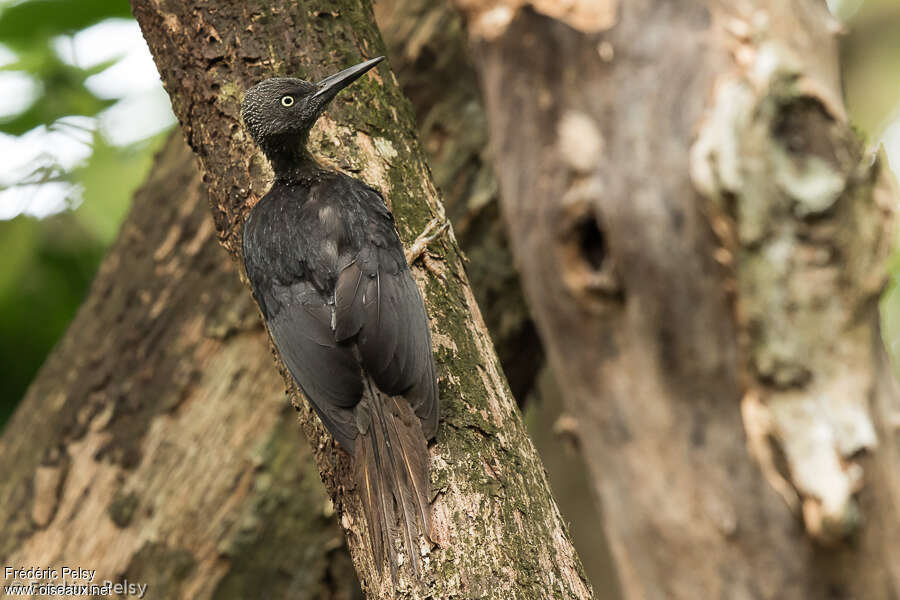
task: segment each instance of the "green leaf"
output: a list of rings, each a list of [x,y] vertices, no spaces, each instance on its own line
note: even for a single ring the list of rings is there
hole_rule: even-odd
[[[55,36],[73,33],[109,18],[132,18],[129,3],[125,0],[29,0],[4,8],[0,14],[0,40],[14,49],[21,49],[41,40],[47,40]]]
[[[24,54],[20,57],[19,64],[28,66],[27,73],[41,82],[42,92],[29,107],[20,113],[0,119],[0,131],[12,135],[20,135],[39,125],[48,125],[63,117],[72,115],[93,116],[115,103],[115,99],[105,99],[97,97],[84,85],[87,78],[108,67],[116,61],[107,61],[89,69],[83,69],[64,63],[53,52],[40,52],[35,50]]]
[[[75,210],[75,215],[83,226],[104,243],[110,243],[118,231],[121,222],[130,206],[132,195],[143,180],[152,165],[153,156],[169,133],[164,132],[125,148],[110,145],[99,133],[95,134],[92,155],[84,166],[76,168],[71,174],[71,179],[83,187],[82,204]]]
[[[21,135],[38,126],[44,124],[48,125],[63,117],[75,115],[88,116],[94,116],[115,103],[116,99],[100,99],[86,90],[74,90],[70,93],[62,96],[42,95],[26,110],[18,114],[0,121],[0,132],[12,135]]]
[[[83,71],[86,77],[89,77],[100,73],[111,67],[124,58],[124,55],[119,55],[108,60],[99,63],[90,67],[84,68]]]

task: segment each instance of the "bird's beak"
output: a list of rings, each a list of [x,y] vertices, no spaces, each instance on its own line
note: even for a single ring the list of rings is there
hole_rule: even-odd
[[[318,90],[312,97],[320,106],[324,106],[340,91],[382,61],[385,57],[379,56],[343,70],[322,80],[317,84]]]

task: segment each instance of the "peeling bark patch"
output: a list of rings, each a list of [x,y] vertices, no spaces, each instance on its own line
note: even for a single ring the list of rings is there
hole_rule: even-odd
[[[783,157],[782,166],[775,174],[781,190],[794,200],[793,212],[800,218],[813,218],[821,215],[833,207],[844,191],[847,184],[846,173],[853,168],[856,141],[849,138],[826,111],[825,106],[814,98],[804,96],[781,107],[773,122],[772,136],[779,141],[787,155]]]
[[[691,172],[696,187],[708,198],[711,221],[728,224],[719,235],[737,280],[737,314],[744,340],[751,404],[745,404],[744,420],[754,453],[771,485],[802,515],[810,536],[830,544],[851,534],[862,523],[854,496],[863,483],[857,453],[873,450],[878,445],[868,403],[874,388],[877,340],[869,319],[859,317],[873,309],[880,287],[869,282],[886,279],[886,243],[894,221],[891,211],[873,201],[872,194],[879,173],[822,85],[805,73],[805,66],[789,48],[762,40],[758,50],[746,44],[736,53],[739,68],[720,77],[712,104],[691,152]],[[773,439],[786,460],[785,482],[761,438]],[[797,504],[792,487],[801,496]]]
[[[34,480],[34,499],[31,518],[38,527],[44,527],[50,523],[56,513],[62,486],[65,478],[65,468],[61,465],[52,465],[50,466],[41,466],[35,471]]]
[[[379,190],[383,195],[388,206],[392,207],[392,182],[388,174],[392,161],[398,157],[398,153],[391,141],[381,137],[374,138],[365,132],[352,130],[326,118],[321,118],[311,133],[311,139],[320,149],[317,159],[327,166],[347,172],[352,176],[357,177]],[[359,148],[358,153],[352,150]]]

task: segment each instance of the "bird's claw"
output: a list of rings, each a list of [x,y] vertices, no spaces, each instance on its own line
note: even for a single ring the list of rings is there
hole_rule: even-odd
[[[440,237],[449,227],[449,222],[441,218],[436,217],[428,223],[425,229],[405,252],[407,263],[411,265],[424,254],[426,249],[429,244]]]

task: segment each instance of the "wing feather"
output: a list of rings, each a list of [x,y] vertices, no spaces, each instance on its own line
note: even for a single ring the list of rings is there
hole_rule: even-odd
[[[337,342],[331,327],[332,310],[308,281],[298,281],[289,286],[272,286],[279,310],[269,316],[268,323],[273,339],[286,366],[328,429],[340,443],[352,452],[357,429],[351,409],[358,403],[363,391],[362,377],[359,365],[351,346]]]
[[[292,188],[274,188],[253,210],[245,226],[243,251],[246,270],[276,346],[289,371],[335,438],[352,453],[359,428],[352,411],[363,395],[364,371],[384,394],[405,397],[420,420],[426,437],[433,437],[437,427],[438,394],[428,321],[422,298],[407,265],[392,217],[378,191],[350,178],[336,175],[303,194]],[[321,221],[320,214],[332,214],[339,198],[344,214],[338,228],[335,221]],[[324,241],[338,239],[338,253]],[[331,208],[321,213],[323,205]]]
[[[387,394],[405,396],[421,421],[423,430],[430,439],[436,431],[438,398],[428,319],[421,296],[402,255],[382,248],[366,250],[350,265],[341,272],[336,288],[335,305],[335,319],[337,330],[343,333],[358,332],[357,342],[364,370],[370,375],[381,391]]]

